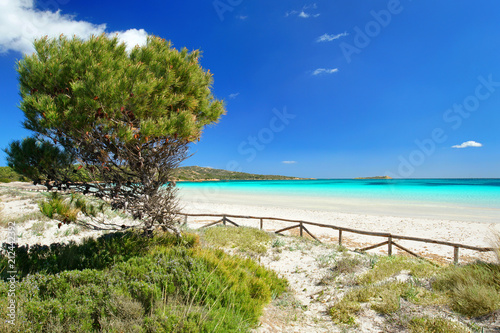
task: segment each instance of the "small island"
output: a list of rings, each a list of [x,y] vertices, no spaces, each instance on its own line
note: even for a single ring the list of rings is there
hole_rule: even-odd
[[[393,179],[392,177],[386,176],[377,176],[373,177],[361,177],[353,178],[357,180],[359,179],[359,180],[376,179]]]

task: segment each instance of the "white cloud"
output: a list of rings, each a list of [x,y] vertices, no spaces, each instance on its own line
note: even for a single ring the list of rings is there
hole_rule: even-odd
[[[241,20],[246,20],[248,17],[249,16],[240,15],[236,17]]]
[[[332,74],[338,72],[338,68],[328,69],[323,68],[319,68],[313,71],[312,75],[329,74]]]
[[[233,93],[229,95],[230,100],[231,99],[235,99],[240,93],[238,91],[237,93]]]
[[[92,35],[99,35],[106,32],[106,24],[94,24],[89,22],[76,20],[73,15],[62,14],[60,10],[53,12],[50,7],[39,9],[35,8],[34,0],[0,0],[0,53],[5,53],[9,51],[15,51],[23,53],[32,53],[34,50],[32,43],[36,38],[40,38],[44,36],[57,37],[62,34],[69,36],[75,36],[85,39]],[[130,29],[132,30],[111,32],[110,35],[117,34],[120,40],[127,43],[127,48],[130,49],[136,45],[145,43],[147,34],[144,30]]]
[[[342,33],[340,33],[335,35],[331,35],[327,33],[324,34],[316,39],[316,42],[328,42],[350,35],[346,32]]]
[[[455,145],[451,147],[454,148],[459,148],[476,147],[480,147],[484,146],[482,144],[475,141],[466,141],[459,145]]]
[[[298,162],[294,161],[282,161],[283,164],[295,164]]]
[[[107,34],[112,37],[112,36],[117,35],[119,40],[127,45],[127,50],[132,50],[135,46],[139,45],[140,46],[145,44],[147,39],[147,32],[143,29],[138,30],[136,29],[130,29],[125,31],[119,32],[114,32]]]
[[[296,15],[299,17],[304,18],[308,18],[313,17],[315,18],[321,15],[318,13],[313,14],[308,12],[306,12],[306,10],[313,9],[317,9],[317,7],[316,3],[315,3],[310,5],[306,5],[300,10],[293,10],[285,13],[285,17]]]

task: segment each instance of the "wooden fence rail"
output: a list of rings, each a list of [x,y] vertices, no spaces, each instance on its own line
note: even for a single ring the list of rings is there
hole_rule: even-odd
[[[336,230],[338,231],[338,243],[341,247],[343,238],[343,232],[349,232],[363,235],[388,238],[386,241],[366,247],[358,250],[364,252],[381,246],[388,245],[388,255],[392,255],[392,248],[394,246],[416,257],[420,257],[418,254],[394,242],[394,239],[400,240],[404,240],[442,245],[453,247],[454,251],[454,263],[458,265],[459,259],[459,249],[461,248],[481,252],[495,251],[495,248],[487,247],[479,247],[456,243],[401,235],[394,235],[390,233],[376,232],[360,230],[332,225],[306,221],[271,217],[260,217],[241,215],[219,214],[193,214],[181,213],[184,217],[184,223],[187,223],[188,217],[218,217],[222,219],[207,224],[201,227],[203,228],[215,225],[219,223],[225,224],[230,223],[239,228],[239,225],[228,218],[253,219],[259,220],[259,228],[263,230],[264,220],[280,221],[290,223],[294,223],[294,225],[274,231],[275,233],[279,233],[292,229],[299,228],[300,237],[303,237],[304,231],[315,240],[320,241],[304,225],[308,225]]]

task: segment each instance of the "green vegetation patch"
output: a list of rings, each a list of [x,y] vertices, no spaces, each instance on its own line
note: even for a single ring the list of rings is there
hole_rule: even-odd
[[[232,227],[218,226],[205,229],[202,237],[203,241],[212,246],[216,247],[233,248],[237,248],[242,252],[246,252],[250,254],[262,254],[266,253],[268,246],[272,239],[272,236],[268,233],[255,228],[245,227]]]
[[[362,285],[366,285],[384,280],[390,277],[397,275],[403,271],[407,271],[409,275],[418,278],[427,278],[433,275],[439,271],[439,267],[425,260],[418,259],[399,256],[386,256],[384,257],[379,257],[372,269],[358,278],[358,283]]]
[[[80,194],[73,194],[64,196],[56,192],[51,192],[48,196],[46,200],[39,202],[40,212],[50,219],[56,219],[61,221],[64,223],[70,223],[76,221],[80,212],[87,216],[96,217],[99,213],[103,213],[107,207],[104,201],[98,202],[95,200],[90,200],[82,195]]]
[[[432,286],[437,290],[445,292],[449,297],[449,303],[452,309],[464,315],[474,317],[485,315],[500,309],[500,265],[487,263],[477,262],[479,263],[470,264],[463,266],[449,266],[437,277]]]
[[[411,333],[466,333],[470,331],[467,328],[460,324],[446,319],[440,318],[419,317],[411,319],[409,324],[409,328]]]
[[[395,312],[400,309],[400,300],[403,299],[417,305],[435,305],[444,304],[447,300],[441,295],[430,291],[410,280],[406,282],[400,282],[396,281],[375,285],[364,286],[356,288],[347,293],[338,303],[331,307],[329,311],[334,323],[353,325],[357,314],[360,310],[363,303],[369,303],[372,309],[381,314],[390,314]]]
[[[92,238],[85,239],[78,245],[72,242],[66,244],[54,243],[49,246],[43,245],[21,246],[16,249],[16,266],[18,273],[18,278],[23,279],[26,275],[35,273],[48,274],[54,274],[66,270],[101,269],[108,268],[117,262],[126,261],[133,257],[145,255],[154,248],[158,246],[168,247],[173,246],[194,246],[198,241],[197,236],[189,234],[181,238],[164,235],[157,235],[153,237],[143,237],[139,232],[128,231],[106,234],[96,239]],[[0,266],[7,267],[7,258],[0,257]],[[4,280],[9,276],[3,271],[0,276]],[[3,253],[7,251],[4,246]]]
[[[94,241],[88,239],[81,245],[42,247],[35,248],[23,254],[35,268],[29,269],[30,275],[23,274],[16,288],[16,297],[20,306],[14,330],[37,332],[232,332],[247,331],[257,324],[264,304],[287,289],[287,282],[275,273],[260,266],[252,260],[228,255],[221,250],[203,249],[197,246],[197,236],[187,234],[180,239],[168,234],[146,238],[132,232],[112,234]],[[6,317],[8,284],[0,281],[0,315]],[[69,264],[64,262],[74,256],[73,262]],[[6,323],[0,323],[0,330],[5,327]]]
[[[0,183],[7,183],[15,181],[29,181],[29,179],[15,172],[12,168],[8,167],[0,167]]]
[[[357,280],[358,285],[346,293],[342,299],[329,309],[333,322],[340,324],[355,325],[357,315],[361,309],[363,304],[367,304],[374,310],[383,315],[391,315],[400,309],[402,298],[406,301],[422,307],[433,306],[447,305],[457,313],[470,317],[479,317],[500,310],[500,265],[496,264],[478,262],[460,266],[450,265],[445,267],[441,267],[423,260],[404,257],[379,257],[372,269],[360,276]],[[404,326],[412,332],[467,332],[466,328],[462,325],[442,319],[422,317],[405,322]],[[402,273],[409,275],[403,281],[393,278]]]

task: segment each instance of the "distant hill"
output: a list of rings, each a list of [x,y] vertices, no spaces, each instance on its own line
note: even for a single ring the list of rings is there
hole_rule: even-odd
[[[219,169],[215,169],[206,167],[192,166],[188,166],[184,167],[180,167],[175,171],[174,175],[177,180],[189,180],[193,181],[206,180],[288,180],[301,179],[303,178],[289,177],[277,175],[266,175],[252,174],[240,172],[230,171]]]
[[[174,173],[174,178],[177,180],[188,180],[192,181],[211,180],[287,180],[302,179],[304,178],[289,177],[277,175],[264,175],[230,171],[196,166],[179,167]],[[9,167],[0,167],[0,182],[23,181],[28,181],[30,180],[16,173]]]
[[[363,177],[353,178],[356,179],[394,179],[388,176],[376,176],[374,177]]]

